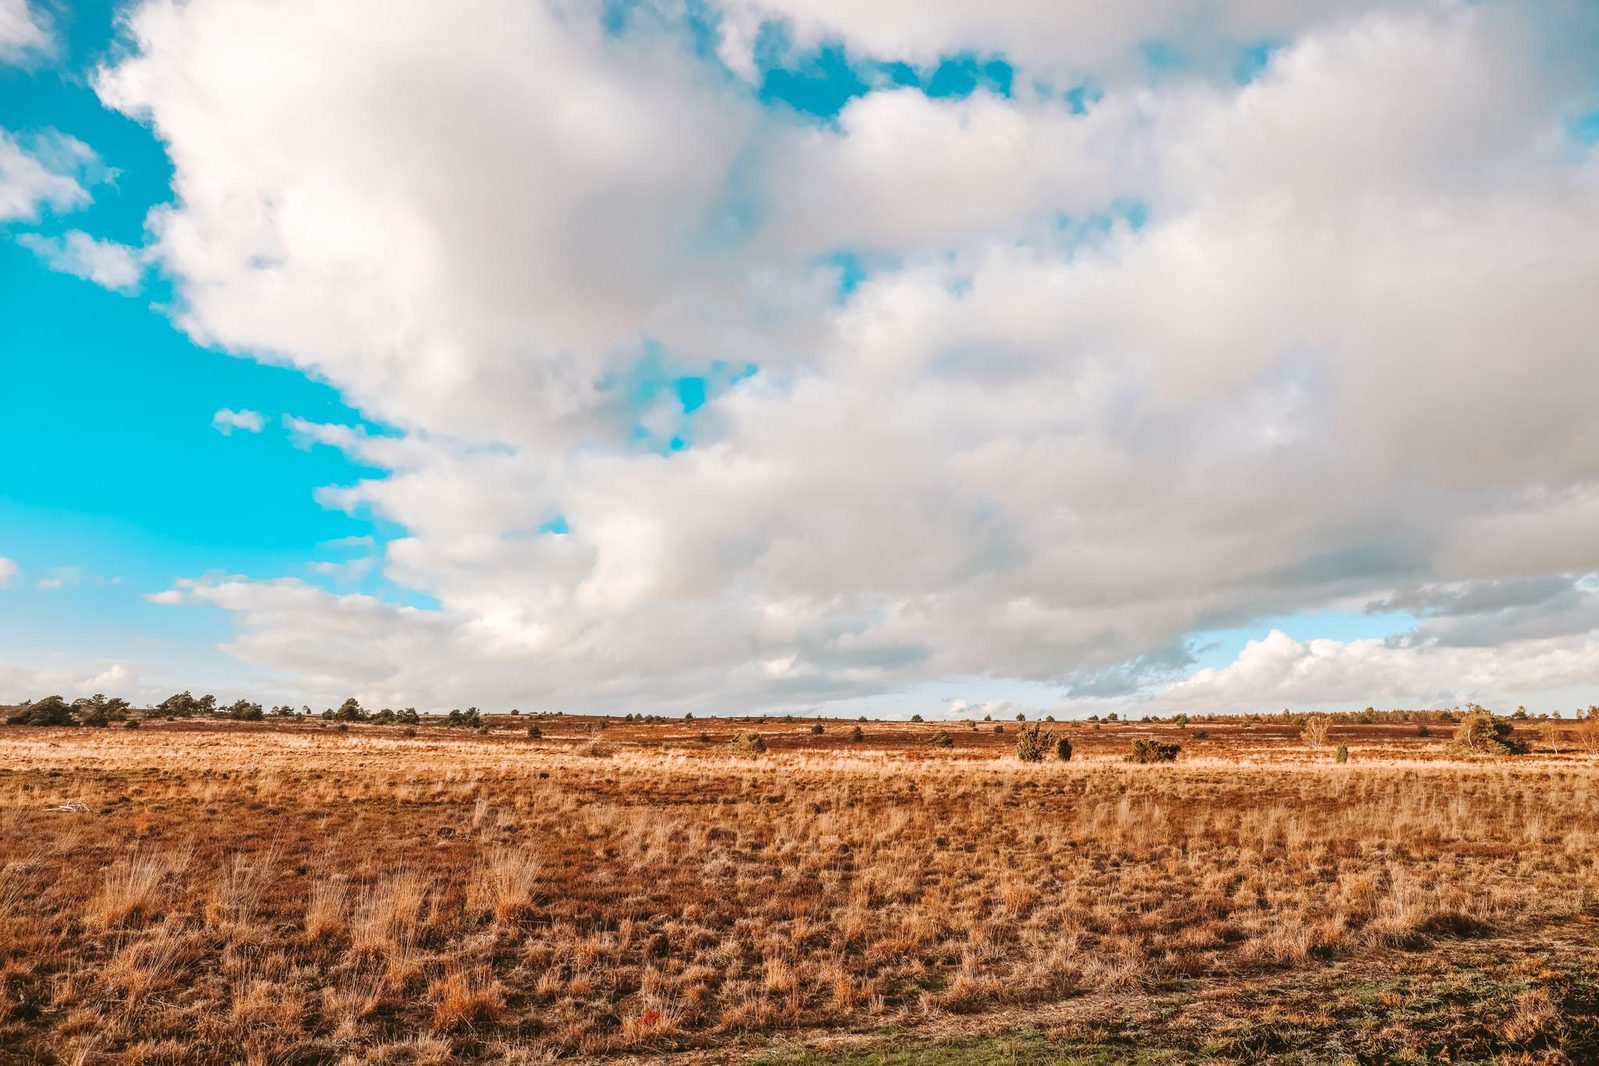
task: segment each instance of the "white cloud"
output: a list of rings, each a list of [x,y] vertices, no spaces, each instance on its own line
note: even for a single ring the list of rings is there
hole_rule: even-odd
[[[26,64],[51,53],[56,48],[52,20],[45,11],[25,0],[0,0],[0,64]]]
[[[5,588],[9,583],[19,572],[18,564],[10,558],[0,557],[0,588]]]
[[[113,291],[130,292],[137,288],[144,269],[139,251],[118,243],[100,240],[80,231],[71,231],[59,237],[47,237],[36,234],[24,234],[18,237],[18,242],[36,253],[53,269],[86,279]]]
[[[0,128],[0,222],[37,219],[41,206],[63,211],[88,204],[89,194],[82,181],[95,179],[102,172],[96,154],[79,140],[52,131],[29,138],[26,143],[10,132]]]
[[[12,703],[54,695],[63,695],[68,700],[97,693],[102,693],[136,699],[149,697],[150,689],[142,682],[135,664],[119,661],[104,661],[99,663],[26,667],[0,661],[0,702]]]
[[[1592,632],[1528,640],[1511,640],[1486,648],[1364,639],[1355,641],[1317,640],[1299,641],[1276,629],[1262,639],[1250,642],[1227,667],[1200,670],[1191,678],[1172,685],[1135,707],[1153,713],[1260,712],[1288,706],[1297,709],[1350,709],[1367,706],[1406,708],[1456,706],[1469,700],[1503,708],[1527,701],[1548,707],[1551,693],[1567,697],[1574,688],[1592,690],[1599,653],[1599,634]]]
[[[1188,632],[1441,582],[1580,574],[1599,567],[1589,505],[1599,492],[1591,344],[1598,269],[1599,167],[1562,134],[1587,89],[1581,63],[1547,53],[1548,27],[1508,4],[1228,4],[1214,37],[1293,36],[1247,87],[1210,76],[1116,77],[1084,115],[1019,78],[1017,97],[938,102],[907,91],[870,93],[824,129],[775,118],[707,72],[670,31],[603,33],[586,14],[507,3],[468,23],[433,5],[193,2],[144,4],[132,18],[139,52],[99,79],[104,98],[153,122],[175,161],[177,201],[151,219],[160,265],[174,277],[195,336],[317,373],[395,435],[286,419],[297,440],[341,448],[390,476],[321,492],[328,506],[377,512],[408,531],[382,548],[385,577],[439,600],[436,611],[245,577],[192,583],[177,598],[231,611],[240,658],[377,702],[763,706],[867,694],[951,676],[1062,683],[1111,670],[1160,689]],[[1554,635],[1515,621],[1538,670],[1513,671],[1437,620],[1405,647],[1266,643],[1234,666],[1161,691],[1171,705],[1344,692],[1364,663],[1392,693],[1424,696],[1455,667],[1467,687],[1497,668],[1528,684],[1599,683],[1585,628]],[[1140,40],[1194,28],[1171,4],[1126,13],[954,6],[913,25],[850,6],[785,7],[806,37],[837,32],[871,54],[920,61],[959,48],[1003,51],[1046,72],[1114,63]],[[675,431],[670,405],[629,403],[627,378],[646,350],[671,374],[754,361],[762,372],[722,391],[689,421],[693,447],[664,455],[633,438],[634,422]],[[844,247],[865,253],[874,272],[843,300],[816,258]],[[416,70],[462,68],[475,78],[424,87]]]
[[[1378,0],[1223,0],[1198,7],[1182,0],[1150,0],[1109,6],[1089,0],[1018,0],[996,3],[986,0],[952,0],[931,6],[911,0],[881,0],[867,5],[846,0],[727,0],[722,6],[719,53],[732,69],[748,77],[754,74],[753,50],[761,23],[771,21],[786,25],[797,48],[808,48],[837,39],[859,54],[925,66],[955,55],[1004,56],[1031,73],[1069,79],[1135,67],[1142,46],[1165,40],[1189,63],[1219,64],[1233,55],[1238,44],[1283,39],[1383,7],[1397,9],[1418,6],[1401,0],[1385,4]]]
[[[265,423],[264,416],[258,412],[246,409],[236,410],[224,408],[215,412],[212,421],[213,427],[225,436],[230,436],[236,430],[251,433],[261,433]]]

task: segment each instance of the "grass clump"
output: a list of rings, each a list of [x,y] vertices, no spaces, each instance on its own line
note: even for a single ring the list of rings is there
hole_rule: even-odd
[[[730,743],[735,753],[751,756],[761,755],[767,751],[767,745],[763,735],[757,732],[751,731],[737,734]]]
[[[943,730],[939,730],[929,738],[928,743],[931,746],[941,748],[951,748],[955,745],[952,735],[947,731]]]

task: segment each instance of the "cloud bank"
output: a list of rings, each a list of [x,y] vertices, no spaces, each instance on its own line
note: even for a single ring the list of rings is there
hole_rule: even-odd
[[[1589,575],[1599,566],[1599,375],[1593,374],[1599,166],[1572,124],[1593,109],[1594,14],[1582,4],[1226,2],[1201,26],[1188,5],[884,5],[728,0],[699,28],[647,3],[610,20],[585,6],[482,0],[463,12],[431,4],[149,0],[129,16],[130,52],[96,80],[104,101],[151,124],[173,158],[175,201],[151,214],[149,255],[176,287],[182,326],[201,342],[301,369],[333,384],[381,430],[290,420],[298,440],[341,449],[386,475],[321,491],[319,499],[405,531],[382,546],[382,576],[429,606],[261,575],[190,579],[166,599],[222,607],[238,624],[230,652],[322,691],[396,703],[728,710],[819,703],[953,678],[1017,679],[1057,687],[1069,707],[1117,698],[1190,711],[1353,701],[1454,702],[1462,697],[1599,687]],[[996,55],[1014,68],[1013,89],[937,98],[910,84],[880,84],[820,118],[762,100],[762,72],[828,44],[863,64]],[[1183,676],[1192,634],[1296,612],[1406,602],[1422,621],[1385,641],[1298,641],[1273,632],[1225,666]],[[1522,601],[1474,613],[1461,607],[1523,579]]]

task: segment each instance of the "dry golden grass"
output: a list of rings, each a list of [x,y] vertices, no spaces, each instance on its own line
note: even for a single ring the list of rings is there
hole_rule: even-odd
[[[507,728],[481,735],[424,727],[414,739],[387,728],[152,723],[142,730],[0,730],[0,1048],[18,1061],[155,1062],[519,1062],[757,1047],[775,1035],[936,1025],[941,1018],[1024,1017],[1097,996],[1147,996],[1199,982],[1249,980],[1378,953],[1430,951],[1595,915],[1599,886],[1599,767],[1576,735],[1529,757],[1468,762],[1446,759],[1447,729],[1423,739],[1413,725],[1332,723],[1329,740],[1350,746],[1354,760],[1338,766],[1291,723],[1206,723],[1203,740],[1175,726],[1072,724],[1073,762],[1017,763],[1009,735],[961,726],[866,724],[861,742],[842,724],[814,734],[809,721],[682,722],[608,727],[596,759],[594,723],[545,717],[541,740]],[[1510,1049],[1582,1040],[1566,1011],[1534,982],[1492,1038]],[[1179,763],[1135,767],[1120,761],[1132,738],[1153,736],[1185,744]],[[764,734],[766,754],[737,754],[727,741],[751,730]],[[954,749],[926,745],[937,728],[950,728]]]

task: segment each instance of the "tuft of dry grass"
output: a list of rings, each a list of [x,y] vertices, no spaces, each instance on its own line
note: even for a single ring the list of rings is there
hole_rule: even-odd
[[[137,919],[156,917],[159,912],[162,885],[167,876],[181,874],[187,867],[192,853],[186,851],[157,853],[136,852],[114,863],[105,871],[101,891],[88,903],[87,918],[91,924],[102,929],[109,929]]]

